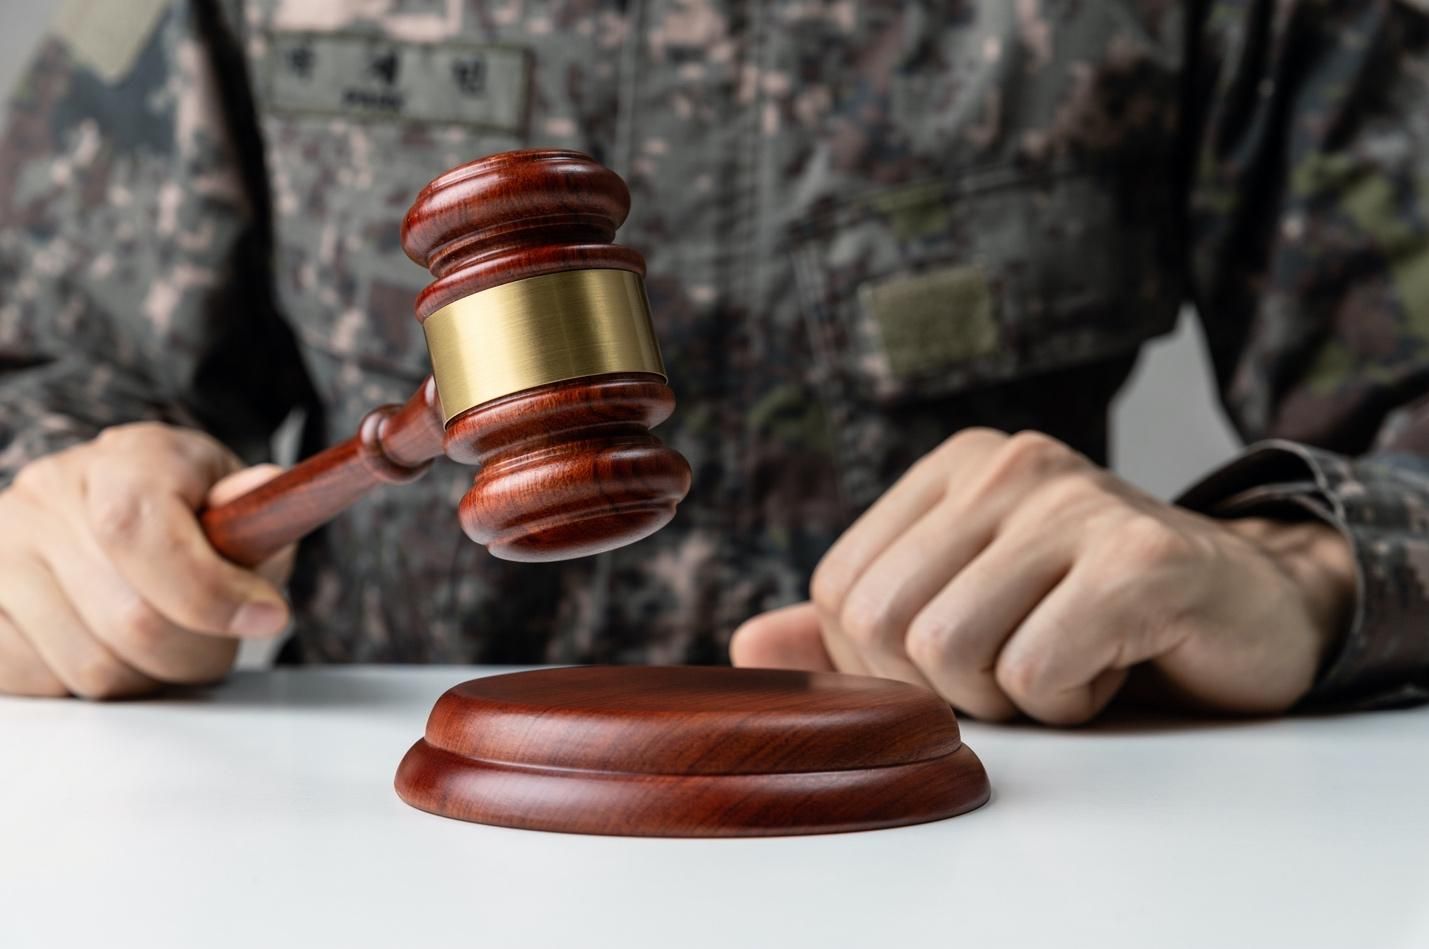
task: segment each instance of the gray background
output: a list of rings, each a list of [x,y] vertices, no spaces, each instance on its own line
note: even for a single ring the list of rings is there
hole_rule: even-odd
[[[1217,404],[1199,329],[1191,315],[1184,312],[1176,333],[1152,344],[1144,351],[1131,383],[1118,401],[1114,417],[1114,463],[1117,470],[1133,482],[1162,497],[1173,494],[1200,474],[1234,454],[1238,444]],[[0,98],[6,98],[22,71],[55,6],[52,0],[0,0]]]

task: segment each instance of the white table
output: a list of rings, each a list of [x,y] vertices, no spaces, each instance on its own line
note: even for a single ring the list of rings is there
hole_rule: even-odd
[[[1107,725],[1075,732],[966,724],[964,734],[992,775],[994,800],[979,812],[939,823],[870,833],[781,839],[673,840],[581,837],[510,830],[444,820],[408,808],[391,791],[393,771],[441,690],[482,670],[348,668],[241,673],[222,688],[188,697],[122,704],[0,699],[0,947],[523,946],[998,946],[1429,947],[1429,709],[1260,723]]]

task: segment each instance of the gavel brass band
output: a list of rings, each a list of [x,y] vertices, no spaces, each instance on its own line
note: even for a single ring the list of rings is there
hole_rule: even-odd
[[[641,276],[624,270],[596,269],[548,274],[503,284],[455,301],[434,312],[423,324],[445,422],[469,409],[505,395],[564,380],[607,373],[646,372],[665,376]]]

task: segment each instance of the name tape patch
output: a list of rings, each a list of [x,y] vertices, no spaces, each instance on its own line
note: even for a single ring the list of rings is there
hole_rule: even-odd
[[[994,297],[985,273],[978,265],[946,267],[859,287],[860,304],[876,323],[891,375],[902,381],[955,366],[997,350],[999,343]]]
[[[528,51],[514,47],[489,45],[408,43],[374,35],[284,33],[272,35],[267,73],[269,101],[275,109],[287,112],[461,124],[515,133],[525,130],[530,66]]]

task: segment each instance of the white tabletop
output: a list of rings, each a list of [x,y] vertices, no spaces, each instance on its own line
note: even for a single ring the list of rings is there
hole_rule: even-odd
[[[441,690],[485,670],[336,668],[239,674],[222,688],[188,697],[120,704],[0,699],[0,947],[38,946],[729,946],[1276,946],[1429,947],[1429,709],[1259,723],[1106,725],[1071,732],[965,723],[964,737],[986,763],[994,788],[992,803],[972,814],[933,824],[867,833],[778,839],[676,840],[582,837],[493,828],[432,817],[405,806],[392,792],[393,771]]]

